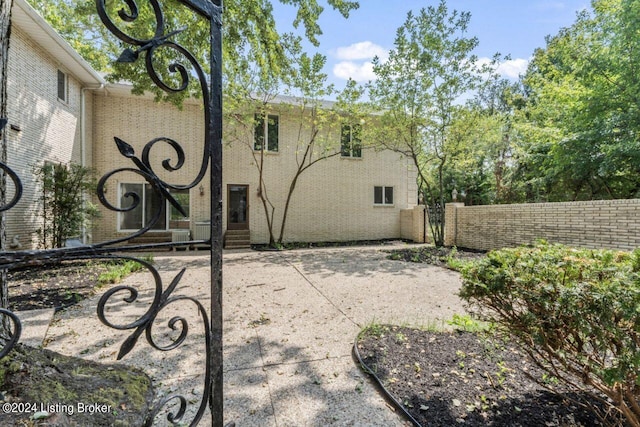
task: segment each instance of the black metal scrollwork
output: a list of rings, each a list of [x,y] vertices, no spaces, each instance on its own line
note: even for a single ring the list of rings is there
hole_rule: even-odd
[[[0,352],[0,359],[7,355],[15,346],[20,337],[22,329],[21,321],[15,313],[6,308],[0,308],[0,320],[4,316],[8,317],[10,322],[13,326],[10,337],[2,342],[3,346]],[[10,209],[18,203],[22,195],[22,184],[17,174],[5,164],[0,161],[0,168],[10,177],[14,184],[15,188],[14,195],[11,201],[0,206],[0,212],[2,212]],[[0,118],[0,132],[2,131],[8,122],[7,118]]]
[[[222,427],[222,374],[221,239],[221,138],[222,117],[221,92],[221,5],[209,0],[178,0],[211,23],[210,39],[211,47],[209,80],[195,56],[170,38],[185,30],[180,28],[165,35],[165,18],[158,0],[148,0],[155,18],[155,26],[151,39],[141,39],[128,34],[119,27],[110,16],[104,0],[96,0],[97,11],[104,25],[120,40],[137,48],[126,48],[119,57],[118,62],[135,62],[144,53],[146,69],[152,81],[165,92],[173,93],[188,90],[190,76],[197,76],[204,104],[205,138],[200,169],[188,185],[174,185],[160,178],[151,165],[150,152],[157,143],[165,143],[172,147],[177,157],[174,163],[169,159],[162,161],[162,167],[170,173],[184,167],[186,154],[181,145],[175,140],[164,137],[154,138],[145,145],[141,157],[137,157],[133,147],[127,142],[117,137],[113,138],[121,155],[131,160],[134,167],[120,168],[107,173],[98,181],[98,198],[105,207],[113,211],[124,212],[135,209],[141,202],[141,196],[131,191],[123,196],[131,201],[127,207],[116,206],[108,201],[104,189],[107,181],[117,173],[130,172],[137,174],[150,184],[154,192],[186,216],[183,208],[169,190],[186,190],[194,187],[204,179],[207,169],[211,166],[210,180],[212,192],[211,199],[211,235],[208,242],[211,246],[211,318],[203,305],[193,297],[172,296],[186,270],[182,269],[165,289],[158,271],[146,261],[138,260],[153,276],[155,283],[154,297],[148,310],[136,321],[123,325],[109,319],[105,309],[111,298],[120,295],[126,303],[134,303],[138,297],[138,290],[129,286],[116,286],[102,296],[98,305],[98,318],[107,326],[120,330],[134,330],[121,346],[118,359],[125,357],[136,345],[143,332],[148,343],[157,350],[166,351],[178,348],[186,339],[189,329],[188,321],[182,316],[173,317],[166,326],[179,333],[169,345],[159,345],[153,338],[153,326],[159,313],[170,304],[187,303],[195,305],[202,319],[205,335],[206,357],[204,391],[198,410],[190,425],[197,425],[209,404],[213,425]],[[168,65],[168,72],[178,76],[179,85],[172,85],[165,81],[154,65],[154,53],[159,49],[170,49],[176,52],[190,65],[190,69],[177,62]],[[167,418],[172,424],[181,421],[186,412],[188,401],[183,396],[173,395],[160,400],[146,423],[150,425],[162,409],[175,400],[179,405],[177,412],[168,414]],[[160,218],[161,210],[157,210],[147,225],[130,236],[96,245],[92,248],[96,254],[111,246],[147,232]],[[122,0],[125,6],[116,13],[123,23],[133,23],[139,16],[139,8],[136,0]]]
[[[9,167],[5,163],[0,162],[0,168],[9,176],[13,183],[15,188],[13,197],[7,204],[6,202],[2,205],[0,205],[0,212],[2,212],[10,209],[16,205],[22,197],[23,189],[21,181],[16,173]],[[8,122],[7,118],[0,118],[0,132],[5,127]]]
[[[0,308],[0,315],[9,317],[10,321],[13,325],[13,330],[9,339],[5,342],[3,347],[0,351],[0,359],[7,355],[13,348],[19,340],[21,334],[22,328],[20,320],[16,314],[11,311],[7,309]]]
[[[166,326],[175,332],[171,343],[160,345],[153,336],[153,327],[159,315],[167,306],[180,303],[194,305],[202,320],[206,358],[202,398],[190,425],[195,426],[201,420],[208,404],[213,426],[223,426],[222,369],[222,204],[222,150],[221,37],[222,13],[221,0],[177,0],[195,13],[209,21],[211,51],[207,76],[195,56],[170,38],[184,30],[180,29],[165,34],[165,19],[159,0],[148,0],[155,20],[152,38],[140,39],[129,35],[118,27],[109,15],[105,0],[96,0],[97,11],[103,23],[120,40],[137,48],[126,48],[118,60],[134,62],[143,54],[147,71],[153,82],[165,92],[178,92],[188,90],[190,77],[197,76],[204,106],[205,134],[200,167],[187,185],[172,184],[158,175],[151,164],[151,152],[157,144],[167,144],[174,150],[175,158],[162,161],[162,168],[169,173],[177,171],[184,167],[187,154],[177,141],[162,136],[147,142],[139,158],[132,145],[118,137],[113,138],[120,154],[132,162],[132,166],[119,168],[106,173],[98,182],[97,195],[103,206],[112,211],[125,212],[135,209],[142,202],[141,195],[131,191],[123,195],[131,203],[124,207],[108,202],[104,189],[107,181],[118,173],[135,173],[148,183],[157,196],[185,215],[185,211],[170,190],[189,190],[202,182],[209,168],[211,227],[211,234],[205,242],[211,245],[211,294],[209,311],[195,298],[174,294],[185,272],[181,270],[165,288],[159,272],[146,261],[123,255],[114,255],[114,251],[123,252],[144,249],[151,250],[163,244],[120,245],[125,242],[150,230],[160,219],[162,208],[155,211],[145,227],[126,237],[95,244],[38,251],[31,250],[5,251],[0,252],[0,270],[78,259],[134,259],[151,273],[155,287],[152,301],[142,316],[133,322],[121,325],[107,313],[107,306],[118,295],[128,304],[138,301],[139,291],[131,286],[116,286],[105,293],[100,299],[97,310],[99,320],[113,329],[133,331],[120,347],[118,359],[125,357],[137,344],[143,332],[148,343],[157,351],[175,350],[183,344],[189,332],[189,325],[186,317],[176,316],[170,319]],[[170,64],[167,69],[178,81],[177,86],[165,81],[154,65],[154,54],[159,49],[169,49],[180,55],[191,68],[177,62]],[[146,423],[151,426],[159,413],[170,404],[178,403],[178,410],[168,414],[167,419],[172,423],[182,422],[189,403],[183,396],[172,395],[159,400]],[[19,340],[22,328],[19,318],[9,310],[2,308],[0,317],[7,316],[13,327],[0,352],[0,358],[9,353]],[[5,164],[0,161],[0,170],[13,181],[14,191],[10,201],[0,205],[0,213],[16,206],[24,191],[19,176]],[[141,14],[136,0],[120,0],[124,5],[116,14],[124,24],[136,21]],[[0,131],[7,123],[7,119],[0,119]]]
[[[100,298],[97,309],[98,316],[102,323],[112,328],[120,330],[134,330],[132,334],[124,341],[117,356],[118,361],[126,356],[136,345],[140,337],[144,332],[147,342],[158,351],[168,351],[178,348],[186,339],[189,328],[187,320],[181,316],[176,316],[170,319],[167,326],[173,330],[179,330],[179,336],[167,345],[159,345],[153,338],[153,326],[158,314],[170,304],[182,301],[190,302],[196,306],[199,314],[202,318],[205,334],[205,343],[207,350],[210,344],[210,331],[208,315],[203,305],[194,298],[181,296],[171,296],[187,269],[182,269],[171,282],[165,291],[163,288],[162,281],[158,272],[152,265],[145,261],[127,257],[117,257],[121,259],[133,259],[140,263],[152,274],[155,284],[155,290],[153,302],[147,311],[137,321],[122,325],[109,320],[105,310],[110,299],[117,294],[125,293],[129,294],[122,299],[128,303],[134,303],[138,297],[138,290],[132,287],[123,285],[112,288]],[[171,395],[160,400],[154,407],[146,425],[152,425],[154,419],[166,404],[177,399],[181,405],[176,413],[169,413],[166,418],[173,423],[180,422],[186,411],[187,401],[183,396]],[[203,416],[209,398],[210,382],[209,374],[210,370],[210,361],[207,357],[205,368],[205,383],[203,396],[192,426]]]

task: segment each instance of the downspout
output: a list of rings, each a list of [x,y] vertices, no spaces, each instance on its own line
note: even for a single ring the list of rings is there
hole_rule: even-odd
[[[80,129],[81,157],[80,161],[83,168],[87,167],[86,151],[86,104],[86,98],[85,91],[90,90],[99,90],[104,88],[104,83],[101,83],[99,86],[95,87],[86,86],[81,88],[80,111]],[[82,244],[87,245],[87,227],[83,223],[81,232],[82,236]],[[87,194],[83,192],[82,201],[83,210],[86,206],[87,200]]]

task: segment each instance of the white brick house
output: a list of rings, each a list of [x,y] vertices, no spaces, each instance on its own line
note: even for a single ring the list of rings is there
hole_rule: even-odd
[[[181,110],[164,103],[155,103],[151,97],[131,95],[129,86],[107,84],[22,0],[14,0],[13,29],[10,52],[9,90],[10,98],[9,122],[22,130],[10,130],[9,166],[19,165],[16,170],[29,190],[20,204],[9,212],[8,238],[20,231],[22,243],[27,244],[37,223],[36,191],[29,167],[44,160],[81,163],[96,168],[100,176],[118,167],[132,167],[131,161],[118,154],[113,138],[118,137],[132,145],[139,155],[147,142],[156,137],[168,137],[178,142],[186,149],[186,165],[178,171],[165,176],[171,183],[186,184],[196,175],[201,162],[204,131],[202,108],[198,102],[187,102]],[[417,200],[416,172],[410,161],[396,152],[365,149],[324,159],[302,175],[294,194],[288,216],[284,241],[304,241],[311,242],[386,239],[401,237],[400,210],[414,208]],[[264,211],[257,193],[258,175],[251,149],[255,135],[248,135],[247,144],[231,143],[224,146],[223,165],[223,229],[242,229],[250,231],[251,243],[267,243],[268,235]],[[128,202],[121,196],[129,190],[141,194],[145,206],[125,214],[103,209],[90,234],[94,242],[126,236],[145,222],[155,199],[139,174],[115,174],[106,185],[106,197],[115,205]],[[295,168],[295,140],[298,132],[297,121],[275,107],[272,114],[278,118],[267,131],[277,136],[277,147],[268,147],[264,179],[271,199],[276,207],[275,224],[279,225],[289,184]],[[209,216],[209,190],[207,181],[179,197],[188,208],[190,216],[186,219],[169,209],[154,231],[191,230],[192,236]],[[175,152],[166,144],[159,143],[152,151],[157,173],[161,171],[160,160],[175,157]],[[58,70],[66,76],[67,99],[60,100],[57,93]],[[341,132],[333,134],[339,152]]]
[[[33,246],[37,241],[35,230],[40,226],[38,200],[39,191],[34,181],[33,169],[46,161],[65,163],[73,162],[91,166],[92,156],[92,89],[99,88],[104,82],[95,70],[86,62],[23,0],[15,0],[12,10],[12,28],[9,53],[7,94],[9,100],[7,133],[8,137],[7,156],[9,165],[20,177],[25,191],[18,205],[7,213],[7,238],[10,243],[15,238],[25,247]]]

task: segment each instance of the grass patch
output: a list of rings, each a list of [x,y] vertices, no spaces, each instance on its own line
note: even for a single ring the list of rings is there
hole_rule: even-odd
[[[455,329],[460,331],[476,333],[479,332],[488,331],[491,327],[491,325],[485,322],[479,321],[466,314],[464,315],[454,314],[451,320],[447,321],[446,323],[451,326]]]
[[[449,268],[458,272],[468,263],[483,257],[486,254],[482,251],[478,251],[453,247],[420,246],[420,247],[401,249],[390,250],[387,259],[399,261],[418,263],[425,263]]]
[[[133,260],[116,260],[107,262],[107,271],[100,274],[97,280],[98,286],[103,286],[107,284],[115,284],[120,282],[129,275],[143,269],[144,265],[137,261]],[[153,257],[149,255],[142,258],[145,262],[153,263]]]

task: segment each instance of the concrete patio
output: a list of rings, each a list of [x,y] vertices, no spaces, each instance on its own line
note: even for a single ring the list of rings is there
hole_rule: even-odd
[[[465,312],[462,303],[455,294],[460,286],[459,274],[440,267],[387,260],[385,250],[405,246],[399,243],[393,246],[316,249],[279,252],[230,251],[224,253],[224,355],[225,421],[235,421],[237,426],[402,426],[407,424],[385,401],[352,359],[352,345],[359,331],[371,322],[423,326],[441,326],[456,313]],[[179,349],[167,352],[153,350],[143,337],[122,362],[140,367],[150,374],[162,392],[182,393],[191,403],[187,417],[196,411],[202,391],[204,357],[202,321],[194,303],[184,300],[167,305],[154,325],[154,339],[160,345],[169,343],[168,337],[177,333],[166,328],[168,320],[179,313],[189,322],[189,337]],[[96,315],[97,302],[105,287],[96,297],[56,314],[50,322],[46,322],[47,313],[32,314],[42,334],[39,339],[35,328],[25,324],[25,334],[35,335],[30,343],[36,343],[44,336],[44,347],[58,352],[108,363],[114,362],[121,344],[131,332],[112,329],[100,323]],[[187,269],[174,294],[196,298],[207,308],[209,304],[209,273],[207,253],[203,252],[182,252],[155,256],[165,289],[182,267]],[[110,299],[106,316],[116,324],[133,322],[144,313],[153,294],[153,284],[149,273],[136,273],[122,283],[141,291],[138,300],[130,304],[123,301],[127,293],[118,294]],[[156,418],[157,425],[169,424],[162,418]],[[207,414],[200,425],[209,425]]]

